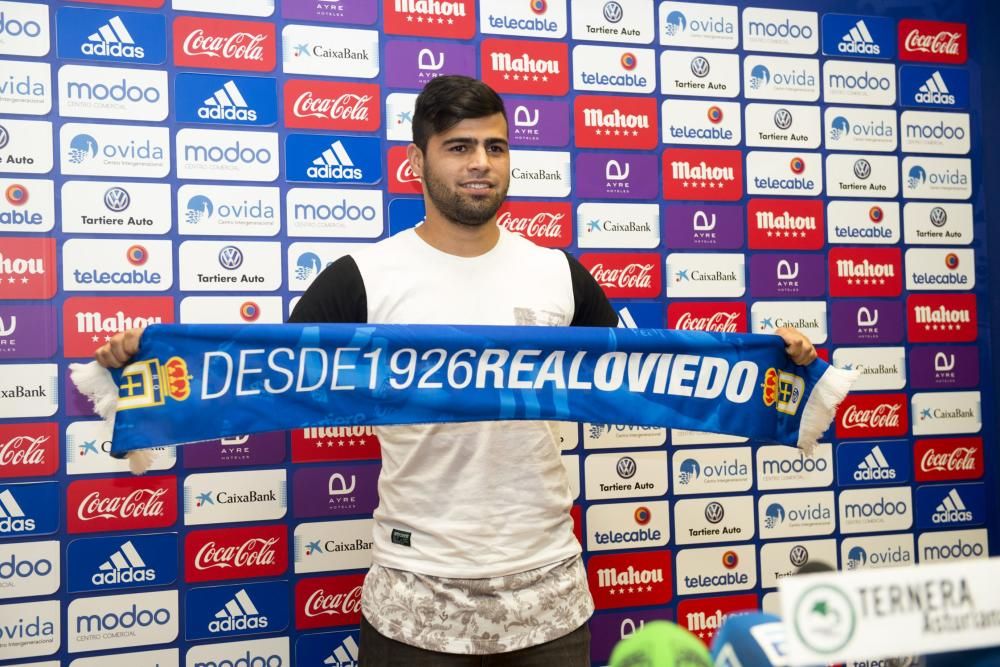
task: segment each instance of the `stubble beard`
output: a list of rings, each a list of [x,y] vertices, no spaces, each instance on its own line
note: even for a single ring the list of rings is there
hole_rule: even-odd
[[[505,199],[510,181],[499,184],[497,188],[491,191],[491,196],[472,197],[451,189],[442,180],[438,179],[432,170],[425,163],[423,185],[426,193],[439,212],[453,224],[470,227],[479,227],[493,219]]]

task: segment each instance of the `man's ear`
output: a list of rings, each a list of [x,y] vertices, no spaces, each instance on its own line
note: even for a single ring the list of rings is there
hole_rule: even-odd
[[[410,143],[406,148],[407,158],[410,164],[410,167],[414,174],[422,181],[423,167],[423,153],[419,147],[414,143]]]

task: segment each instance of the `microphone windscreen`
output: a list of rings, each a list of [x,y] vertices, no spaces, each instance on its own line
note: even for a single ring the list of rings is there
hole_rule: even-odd
[[[761,612],[731,614],[726,617],[712,644],[711,656],[716,667],[772,667],[772,665],[785,665],[787,659],[785,647],[786,632],[785,627],[778,616]]]
[[[708,650],[699,638],[685,629],[673,623],[658,620],[645,623],[643,627],[619,642],[613,650],[608,667],[712,667]]]

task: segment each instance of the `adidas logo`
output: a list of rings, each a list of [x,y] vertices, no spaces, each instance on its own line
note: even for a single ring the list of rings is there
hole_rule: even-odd
[[[359,168],[354,167],[353,161],[339,139],[331,144],[329,148],[325,149],[320,156],[313,160],[313,165],[307,169],[307,174],[310,178],[348,180],[357,180],[363,178],[363,171]]]
[[[955,105],[955,97],[950,92],[944,80],[939,71],[935,71],[927,81],[919,87],[915,97],[915,102],[930,104]]]
[[[88,37],[88,41],[81,46],[81,52],[87,55],[126,58],[141,60],[145,57],[143,47],[135,45],[135,41],[120,17],[115,16]]]
[[[972,521],[973,517],[972,512],[968,510],[956,489],[952,488],[947,495],[937,507],[935,512],[932,516],[932,523],[938,523],[967,522]]]
[[[856,481],[894,480],[896,476],[896,471],[888,462],[883,453],[878,445],[875,445],[869,453],[859,464],[852,478]]]
[[[103,563],[98,567],[98,571],[93,575],[91,580],[93,584],[98,586],[128,583],[153,582],[156,577],[156,571],[148,567],[130,540],[123,544]]]
[[[215,633],[254,629],[265,629],[268,624],[268,618],[260,613],[244,589],[240,589],[230,601],[220,610],[215,615],[215,620],[211,621],[208,626],[209,631]]]
[[[257,120],[257,112],[250,108],[235,82],[231,80],[227,82],[210,97],[203,101],[203,105],[197,112],[198,117],[207,120],[232,120],[253,122]]]
[[[325,659],[323,664],[332,667],[358,667],[359,648],[353,636],[348,635],[339,646],[332,651],[330,656]]]
[[[842,37],[837,49],[843,53],[874,55],[880,54],[880,46],[876,43],[863,20],[858,20],[854,27],[846,34]]]
[[[0,535],[24,532],[29,532],[35,530],[36,525],[34,520],[29,518],[24,518],[25,514],[9,489],[0,492]]]

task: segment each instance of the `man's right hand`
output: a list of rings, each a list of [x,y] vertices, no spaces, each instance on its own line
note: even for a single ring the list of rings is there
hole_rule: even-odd
[[[102,366],[106,368],[120,368],[127,364],[133,355],[138,352],[140,339],[143,329],[139,328],[134,328],[114,335],[109,342],[97,349],[95,353],[95,359]]]

